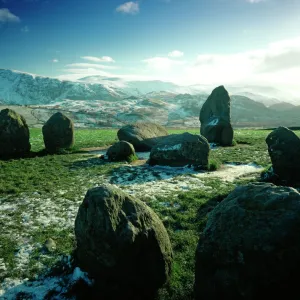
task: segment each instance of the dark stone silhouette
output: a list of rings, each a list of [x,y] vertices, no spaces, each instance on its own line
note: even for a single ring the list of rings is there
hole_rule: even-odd
[[[272,162],[273,172],[279,179],[281,182],[292,183],[300,180],[300,140],[296,134],[288,128],[284,127],[279,127],[273,131],[267,136],[266,141],[268,147],[268,151]]]
[[[201,124],[200,133],[211,143],[215,143],[219,144],[223,146],[231,146],[233,141],[233,129],[231,125],[230,110],[230,103],[231,101],[228,93],[224,86],[219,86],[213,90],[211,94],[203,105],[200,111],[200,117],[199,117]]]
[[[10,109],[5,109],[0,111],[0,157],[15,157],[22,156],[30,152],[31,146],[29,140],[30,135],[28,126],[24,117],[20,115],[14,111]]]
[[[197,300],[208,299],[212,300],[227,299],[241,300],[246,299],[299,299],[300,295],[299,287],[300,249],[300,193],[293,188],[277,186],[269,183],[257,183],[238,187],[210,212],[206,226],[200,237],[196,252],[195,285],[195,296]]]
[[[64,149],[68,149],[72,147],[74,143],[74,126],[72,120],[63,114],[58,112],[53,115],[50,118],[44,125],[42,129],[45,147],[48,152],[54,153]]]

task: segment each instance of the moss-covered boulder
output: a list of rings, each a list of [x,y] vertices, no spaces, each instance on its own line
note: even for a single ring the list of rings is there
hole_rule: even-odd
[[[26,121],[23,116],[20,115],[14,111],[10,109],[5,109],[0,111],[0,157],[11,157],[22,156],[26,154],[30,151],[31,146],[29,140],[30,135],[28,127]]]
[[[150,151],[154,145],[155,145],[164,137],[168,135],[167,130],[162,126],[158,124],[152,123],[148,123],[140,122],[142,123],[137,123],[123,126],[117,133],[119,140],[127,141],[133,145],[136,151]]]
[[[264,299],[300,299],[299,283],[300,277],[299,271],[300,265],[300,195],[298,191],[289,187],[276,186],[269,183],[257,183],[238,187],[225,199],[209,214],[206,226],[200,237],[196,253],[195,284],[195,296],[197,300],[208,299],[212,300],[227,299],[241,300]]]
[[[170,241],[166,229],[157,215],[144,203],[124,193],[119,189],[110,185],[105,185],[88,190],[83,202],[80,206],[75,222],[75,232],[77,244],[76,254],[80,268],[89,273],[94,279],[102,295],[107,294],[114,295],[108,299],[143,299],[155,293],[168,279],[171,271],[172,251]]]
[[[50,118],[44,125],[42,129],[45,147],[47,151],[51,153],[55,153],[60,151],[64,149],[68,149],[72,147],[74,143],[74,126],[72,120],[60,112],[58,112],[53,115]]]
[[[192,165],[199,169],[208,169],[208,161],[210,148],[207,140],[203,136],[191,134],[186,132],[182,134],[175,134],[167,136],[163,140],[153,147],[150,153],[150,157],[148,163],[151,165],[156,165],[181,166]]]
[[[135,152],[133,145],[125,141],[120,141],[111,146],[107,151],[107,155],[109,160],[112,161],[126,161],[131,162],[138,159]]]

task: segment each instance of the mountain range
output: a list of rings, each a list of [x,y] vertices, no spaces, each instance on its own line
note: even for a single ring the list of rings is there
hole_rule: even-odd
[[[183,127],[199,127],[199,122],[198,118],[201,107],[214,87],[206,85],[181,86],[170,82],[158,81],[127,81],[116,77],[90,76],[74,81],[67,81],[54,78],[44,77],[17,71],[0,69],[0,105],[4,106],[13,105],[23,106],[24,114],[33,119],[28,122],[33,126],[41,126],[53,112],[58,110],[63,111],[74,119],[75,125],[81,127],[118,127],[128,123],[139,121],[153,121],[168,126]],[[296,107],[297,100],[285,92],[274,87],[250,86],[225,86],[231,95],[232,103],[231,112],[233,126],[240,127],[297,126],[300,107]]]

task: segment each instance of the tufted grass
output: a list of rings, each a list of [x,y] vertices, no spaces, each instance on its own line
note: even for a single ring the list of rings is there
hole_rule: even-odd
[[[5,273],[0,270],[0,281],[7,277],[24,278],[34,278],[47,270],[54,267],[61,258],[72,254],[75,246],[73,224],[64,226],[64,221],[58,221],[57,225],[41,223],[40,216],[41,212],[36,208],[51,204],[46,210],[55,212],[57,217],[65,220],[70,212],[73,218],[87,190],[100,184],[123,163],[112,163],[106,164],[95,155],[86,153],[80,153],[81,149],[107,146],[117,141],[116,130],[107,129],[76,129],[75,134],[75,146],[70,154],[40,156],[29,158],[0,161],[0,206],[12,207],[0,213],[0,265],[1,259],[5,262],[7,269]],[[206,223],[208,213],[233,190],[236,184],[246,184],[249,180],[240,180],[233,183],[225,183],[215,178],[206,178],[203,183],[211,190],[197,190],[182,192],[176,197],[172,196],[162,197],[158,194],[155,201],[144,200],[160,217],[168,231],[174,251],[174,263],[170,283],[159,291],[158,300],[169,300],[192,299],[194,275],[194,258],[198,239]],[[222,148],[217,148],[210,153],[210,170],[218,169],[223,163],[255,163],[267,168],[270,164],[265,138],[271,132],[267,130],[241,130],[235,130],[235,146]],[[16,254],[20,245],[28,243],[35,246],[24,269],[17,268]],[[44,149],[41,129],[30,129],[30,136],[32,147],[32,151],[37,152]],[[50,236],[57,242],[57,250],[49,255],[44,255],[40,247]],[[196,134],[200,133],[198,129],[185,130],[169,129],[169,133],[181,133],[187,131]],[[24,219],[29,214],[30,226],[25,226]],[[44,267],[39,269],[40,262]],[[27,206],[31,203],[35,204],[31,207]],[[295,132],[299,135],[300,131]]]

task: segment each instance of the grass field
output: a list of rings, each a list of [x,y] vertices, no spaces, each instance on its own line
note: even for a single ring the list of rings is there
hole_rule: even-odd
[[[31,158],[0,161],[0,227],[0,282],[10,279],[35,279],[47,273],[54,266],[71,255],[74,248],[74,222],[78,208],[87,190],[105,182],[115,183],[122,176],[126,176],[126,180],[118,185],[126,190],[131,187],[129,176],[131,173],[133,182],[136,174],[145,173],[144,167],[120,163],[105,163],[94,154],[78,151],[83,148],[104,147],[117,141],[116,130],[92,130],[84,129],[76,130],[75,141],[75,146],[70,154],[39,156]],[[184,190],[179,188],[178,193],[169,193],[161,189],[155,190],[145,190],[139,198],[153,208],[163,221],[169,233],[174,252],[174,262],[170,284],[159,291],[158,299],[192,299],[192,295],[194,276],[194,257],[197,243],[202,229],[204,228],[208,212],[233,190],[236,185],[255,180],[259,180],[259,176],[237,180],[229,182],[216,177],[202,178],[196,178],[195,174],[186,174],[184,178],[188,177],[195,181],[194,188]],[[236,146],[232,147],[221,148],[211,151],[210,159],[221,164],[230,163],[242,164],[255,163],[263,167],[269,166],[270,162],[265,141],[266,137],[270,131],[264,130],[235,130]],[[37,152],[43,150],[43,142],[41,129],[31,129],[31,137],[32,151]],[[56,241],[57,249],[52,253],[46,253],[43,249],[43,244],[49,237]],[[168,174],[167,188],[171,185],[176,189],[181,180],[180,174],[174,175]],[[153,171],[151,180],[160,180],[160,174]],[[180,133],[186,130],[169,130],[169,133]],[[199,130],[189,130],[189,132],[198,134]],[[135,183],[134,188],[138,189],[139,185]]]

